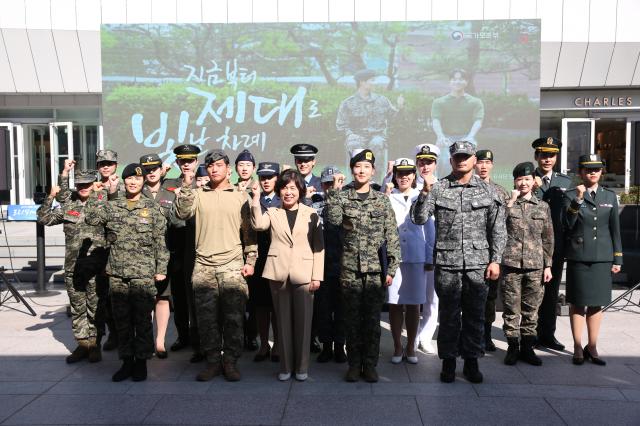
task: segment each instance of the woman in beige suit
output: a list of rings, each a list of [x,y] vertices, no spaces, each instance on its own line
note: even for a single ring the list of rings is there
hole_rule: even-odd
[[[253,195],[252,208],[252,225],[256,231],[271,230],[271,242],[262,277],[269,280],[278,326],[280,362],[279,380],[284,381],[289,380],[293,371],[297,380],[302,381],[307,379],[311,334],[311,324],[313,313],[313,292],[318,289],[323,278],[324,264],[324,246],[322,225],[315,209],[300,203],[300,198],[305,192],[305,182],[296,170],[286,170],[280,174],[276,186],[276,190],[282,200],[282,208],[270,207],[263,213],[260,204],[260,192],[257,183],[252,189]]]

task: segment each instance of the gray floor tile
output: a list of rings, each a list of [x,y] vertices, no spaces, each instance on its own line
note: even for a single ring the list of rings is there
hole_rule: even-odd
[[[0,381],[57,381],[65,378],[79,368],[78,364],[69,365],[62,361],[46,359],[32,360],[8,359],[3,358],[0,364]]]
[[[587,424],[610,425],[638,425],[640,422],[640,405],[636,402],[604,401],[588,401],[561,399],[547,399],[553,408],[560,414],[567,424],[581,426]]]
[[[127,392],[132,385],[132,382],[127,381],[116,383],[109,381],[61,381],[46,392],[50,395],[91,395],[114,394],[123,394]]]
[[[178,395],[203,394],[207,392],[211,386],[211,382],[197,382],[163,381],[146,381],[135,383],[132,382],[126,393],[140,395],[161,395],[174,394]]]
[[[286,395],[290,392],[291,386],[291,381],[283,382],[278,381],[275,379],[269,382],[255,382],[243,380],[236,382],[228,382],[221,378],[212,382],[206,393],[210,395],[240,394],[243,395],[264,395],[268,394],[279,395]]]
[[[279,424],[286,401],[286,395],[276,396],[266,394],[260,396],[248,395],[240,398],[236,395],[179,395],[163,396],[157,405],[145,420],[145,424],[223,424],[227,425],[236,424],[265,424],[270,425]]]
[[[33,400],[37,396],[31,395],[0,395],[0,423],[11,417],[15,413]],[[0,386],[4,385],[0,383]]]
[[[315,396],[298,396],[292,395],[287,404],[282,424],[288,425],[313,424],[350,425],[356,424],[379,425],[422,425],[419,411],[414,397],[406,396],[368,396],[330,395],[321,397]]]
[[[58,382],[46,381],[31,382],[25,381],[20,381],[16,382],[0,382],[0,395],[37,395],[42,393],[56,384]]]
[[[5,424],[24,424],[29,425],[38,424],[124,424],[141,423],[161,397],[147,395],[143,396],[135,395],[101,395],[100,399],[92,395],[43,395],[6,421]]]
[[[632,401],[640,402],[640,389],[620,389],[620,392],[624,395],[627,400]]]
[[[540,367],[536,367],[518,364],[517,367],[528,380],[533,384],[585,385],[594,386],[635,386],[640,385],[640,374],[628,367],[620,364],[615,365],[599,366],[589,363],[579,366],[574,365],[569,361],[563,365],[549,365]]]
[[[307,381],[303,383],[297,382],[292,383],[290,394],[296,396],[317,395],[321,396],[330,395],[372,395],[372,384],[361,382],[354,383],[340,382],[313,382]],[[385,384],[387,387],[389,384]]]
[[[372,385],[373,395],[396,395],[419,396],[475,396],[477,395],[473,387],[469,384],[459,381],[451,384],[439,383],[380,383]]]
[[[610,387],[582,386],[558,385],[509,384],[480,384],[474,386],[479,396],[484,397],[510,397],[533,398],[557,398],[580,399],[607,400],[624,400],[624,396],[618,388]]]
[[[559,425],[563,424],[562,420],[542,398],[495,398],[461,397],[454,398],[440,397],[416,397],[424,424],[469,425],[539,425],[543,423],[547,425]]]

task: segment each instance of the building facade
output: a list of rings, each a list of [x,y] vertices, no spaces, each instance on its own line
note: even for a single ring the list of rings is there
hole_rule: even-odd
[[[574,174],[578,155],[587,152],[598,152],[608,161],[607,185],[624,190],[640,180],[636,173],[640,140],[640,27],[634,19],[640,15],[640,0],[253,0],[0,0],[0,156],[0,203],[33,204],[34,194],[48,190],[65,159],[73,157],[82,168],[95,165],[95,152],[101,145],[101,89],[100,25],[104,23],[289,22],[440,20],[540,19],[542,24],[540,119],[540,135],[560,137],[564,142],[559,169]]]

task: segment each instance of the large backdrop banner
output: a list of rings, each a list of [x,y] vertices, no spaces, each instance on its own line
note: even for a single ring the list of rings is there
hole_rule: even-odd
[[[345,169],[350,148],[367,147],[374,151],[379,175],[385,172],[388,161],[400,157],[413,157],[415,144],[435,143],[443,150],[437,174],[442,178],[450,170],[446,148],[454,140],[468,140],[495,153],[495,178],[510,187],[512,165],[532,158],[530,143],[539,133],[540,20],[493,20],[473,21],[310,23],[131,25],[103,25],[102,32],[103,118],[105,147],[118,150],[121,165],[137,161],[142,154],[156,152],[169,164],[175,160],[172,150],[181,143],[199,144],[203,152],[218,148],[226,150],[232,162],[240,151],[249,149],[259,161],[276,161],[286,165],[294,162],[288,148],[296,143],[309,143],[318,147],[317,168],[330,164]]]

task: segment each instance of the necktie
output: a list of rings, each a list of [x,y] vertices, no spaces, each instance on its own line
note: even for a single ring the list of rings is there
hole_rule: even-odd
[[[596,191],[590,191],[590,195],[593,201],[594,200],[595,202],[596,192]]]
[[[265,201],[267,205],[270,205],[272,201],[272,199],[270,198],[265,198]]]
[[[543,187],[544,189],[548,189],[550,184],[550,180],[548,176],[544,176],[543,179]]]

